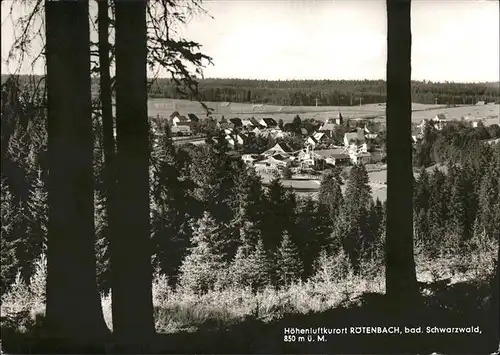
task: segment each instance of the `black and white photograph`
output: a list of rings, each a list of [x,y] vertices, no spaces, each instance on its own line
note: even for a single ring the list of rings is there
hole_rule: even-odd
[[[1,286],[1,354],[496,354],[500,351],[499,300],[500,181],[500,1],[491,0],[1,0]]]

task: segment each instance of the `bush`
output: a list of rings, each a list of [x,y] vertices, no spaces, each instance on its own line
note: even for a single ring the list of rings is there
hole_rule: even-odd
[[[45,315],[45,298],[46,276],[46,259],[43,254],[35,263],[35,271],[30,280],[29,286],[23,281],[20,273],[18,273],[14,282],[11,286],[8,292],[3,295],[1,299],[1,317],[3,326],[23,332],[28,331],[35,323],[38,317]]]

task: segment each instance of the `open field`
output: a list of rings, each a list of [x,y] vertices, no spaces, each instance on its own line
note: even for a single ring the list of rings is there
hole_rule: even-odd
[[[212,116],[219,118],[223,115],[227,118],[236,117],[245,118],[253,116],[259,118],[271,116],[277,120],[281,119],[285,122],[291,122],[294,116],[298,114],[303,118],[314,118],[320,120],[330,116],[334,117],[340,111],[345,118],[363,118],[370,117],[379,120],[384,118],[385,112],[385,104],[370,104],[359,106],[287,106],[265,105],[255,105],[242,103],[206,102],[207,106],[213,110]],[[495,123],[499,123],[500,105],[468,106],[462,106],[450,108],[443,105],[430,105],[414,103],[412,107],[413,111],[412,121],[419,122],[425,118],[431,118],[440,113],[444,113],[449,118],[459,119],[463,116],[480,117],[490,117],[485,124],[489,125]],[[193,113],[203,117],[207,115],[200,103],[195,101],[166,99],[148,99],[148,111],[151,116],[161,116],[168,117],[173,111],[178,111],[182,114]]]

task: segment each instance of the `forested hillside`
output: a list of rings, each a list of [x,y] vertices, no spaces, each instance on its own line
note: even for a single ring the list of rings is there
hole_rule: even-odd
[[[239,79],[204,79],[199,81],[200,99],[204,101],[214,101],[229,102],[299,106],[333,106],[347,106],[374,103],[382,103],[386,101],[386,84],[384,80],[308,80],[274,81]],[[475,104],[480,101],[500,103],[500,83],[496,82],[484,83],[438,83],[427,81],[414,81],[412,85],[413,93],[413,102],[427,104]],[[166,78],[161,78],[150,84],[149,97],[154,98],[194,99],[193,95],[179,92],[174,81]],[[98,82],[96,78],[92,84],[95,92],[98,87]],[[7,78],[2,75],[2,83]]]
[[[335,105],[342,106],[359,105],[361,99],[362,104],[386,102],[386,84],[384,80],[313,80],[273,81],[234,79],[206,79],[200,81],[201,100],[212,101],[222,101],[299,106],[316,105],[316,98],[318,106],[330,106]],[[415,80],[412,84],[413,92],[413,102],[429,104],[446,104],[474,104],[479,100],[490,102],[497,102],[500,98],[500,87],[498,83],[476,83],[472,84],[419,82]],[[150,97],[190,98],[176,93],[174,82],[167,79],[160,79],[150,88]]]

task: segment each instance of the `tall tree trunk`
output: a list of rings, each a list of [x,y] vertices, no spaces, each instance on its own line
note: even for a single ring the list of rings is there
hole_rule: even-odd
[[[387,0],[387,13],[388,35],[387,49],[388,53],[387,66],[387,144],[388,178],[386,256],[386,294],[393,304],[413,302],[419,295],[413,251],[413,224],[412,187],[413,183],[412,162],[411,113],[411,0]]]
[[[111,244],[113,327],[118,337],[124,340],[142,342],[154,333],[152,297],[152,276],[150,239],[149,190],[149,135],[147,110],[146,33],[146,1],[116,1],[116,95],[117,141],[116,171],[117,175],[117,233]]]
[[[115,149],[114,124],[112,105],[111,83],[110,72],[110,50],[108,34],[109,29],[108,4],[108,0],[98,0],[98,25],[99,47],[100,77],[100,93],[101,109],[103,132],[104,158],[105,163],[104,168],[105,190],[106,198],[107,232],[108,240],[113,239],[116,234],[116,175],[114,171]]]
[[[96,279],[95,238],[94,224],[93,147],[93,137],[91,113],[90,50],[88,1],[45,1],[46,19],[46,39],[48,106],[48,142],[49,170],[48,194],[49,216],[48,248],[47,257],[48,267],[46,301],[46,320],[47,330],[52,336],[70,339],[100,337],[108,332],[103,317]]]

